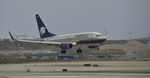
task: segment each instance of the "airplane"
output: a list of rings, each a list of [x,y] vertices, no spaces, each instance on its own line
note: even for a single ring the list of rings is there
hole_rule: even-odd
[[[25,40],[26,39],[22,40],[18,40],[18,41],[25,42],[34,43],[47,44],[51,46],[55,46],[60,48],[61,49],[60,53],[61,51],[61,54],[66,54],[66,50],[74,47],[78,48],[76,50],[76,53],[82,53],[82,49],[81,49],[82,47],[95,48],[99,49],[99,48],[103,42],[105,42],[107,40],[107,36],[105,36],[98,32],[89,32],[75,33],[71,34],[59,35],[54,34],[48,31],[48,30],[41,19],[39,15],[40,14],[37,14],[35,15],[36,19],[38,28],[40,36],[40,38],[39,39]],[[9,33],[9,34],[11,38],[11,39],[15,40],[10,32]]]

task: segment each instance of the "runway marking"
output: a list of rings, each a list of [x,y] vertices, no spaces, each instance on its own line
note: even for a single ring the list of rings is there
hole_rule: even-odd
[[[81,78],[82,77],[82,78],[87,76],[60,76],[62,75],[58,76],[15,76],[10,78]]]

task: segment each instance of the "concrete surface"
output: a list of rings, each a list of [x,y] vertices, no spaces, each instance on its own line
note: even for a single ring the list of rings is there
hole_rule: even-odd
[[[8,74],[4,73],[6,74],[1,73],[0,76],[0,78],[149,78],[150,76],[150,74],[145,74],[141,73],[139,74],[135,73],[129,74],[131,73],[6,73]]]
[[[92,62],[62,62],[44,63],[39,63],[21,64],[1,64],[0,67],[0,78],[61,78],[82,78],[80,77],[85,78],[150,78],[150,61],[96,61]],[[68,69],[68,71],[66,72],[62,72],[62,69]],[[91,64],[91,66],[89,66],[85,67],[84,64]],[[94,64],[98,65],[98,67],[93,67]],[[30,69],[31,72],[27,72],[27,69]]]

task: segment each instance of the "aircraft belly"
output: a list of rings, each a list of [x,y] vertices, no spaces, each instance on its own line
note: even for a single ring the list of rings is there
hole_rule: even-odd
[[[78,44],[95,44],[102,43],[107,39],[94,39],[92,40],[81,40],[76,43]]]
[[[55,39],[50,39],[46,41],[55,42],[60,42],[64,43],[62,42],[70,43],[68,42],[72,43],[70,42],[76,42],[78,44],[95,44],[102,43],[107,39],[103,39],[91,38],[83,38],[85,39],[77,38],[59,38],[61,39],[57,38],[58,39],[53,38]]]

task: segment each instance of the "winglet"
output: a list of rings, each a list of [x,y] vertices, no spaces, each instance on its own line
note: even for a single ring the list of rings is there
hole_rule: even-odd
[[[12,40],[15,40],[10,31],[8,31],[10,36]]]

